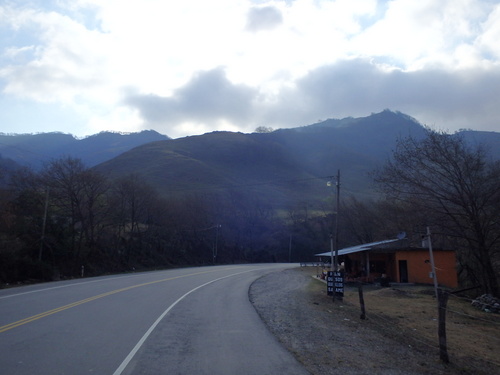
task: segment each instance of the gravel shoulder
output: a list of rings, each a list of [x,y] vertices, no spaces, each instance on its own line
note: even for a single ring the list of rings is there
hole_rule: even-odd
[[[409,339],[388,324],[382,328],[368,316],[366,320],[361,320],[359,305],[336,301],[327,296],[325,283],[311,277],[311,270],[304,267],[269,274],[254,282],[249,291],[249,297],[255,308],[270,330],[280,341],[307,369],[312,374],[390,374],[484,374],[492,372],[471,372],[452,363],[447,365],[440,362],[436,349]]]

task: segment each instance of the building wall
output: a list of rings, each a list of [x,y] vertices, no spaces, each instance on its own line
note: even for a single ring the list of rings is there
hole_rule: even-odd
[[[433,284],[433,279],[429,276],[432,269],[431,267],[429,250],[407,250],[403,251],[396,251],[395,258],[395,264],[396,282],[402,281],[399,266],[399,260],[406,260],[408,273],[408,282],[413,283]],[[441,285],[454,288],[458,286],[458,278],[455,266],[456,262],[454,251],[443,251],[437,250],[433,252],[438,284]]]
[[[350,260],[346,262],[346,270],[348,278],[356,278],[361,277],[366,281],[372,282],[384,275],[395,282],[397,276],[395,270],[394,263],[394,254],[380,253],[368,253],[364,250],[363,252],[352,253],[345,256]],[[370,275],[366,275],[367,268],[366,264],[368,259],[370,265],[369,269],[370,271]]]

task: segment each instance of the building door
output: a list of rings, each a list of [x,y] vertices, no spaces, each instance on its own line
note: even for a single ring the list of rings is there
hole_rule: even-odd
[[[403,283],[408,283],[408,274],[407,261],[405,260],[399,260],[399,270],[400,282]]]

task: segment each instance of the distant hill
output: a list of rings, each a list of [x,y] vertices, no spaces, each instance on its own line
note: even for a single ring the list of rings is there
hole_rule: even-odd
[[[10,135],[0,134],[0,154],[3,158],[10,159],[20,165],[29,166],[35,169],[40,168],[45,162],[65,156],[80,158],[87,166],[91,167],[110,159],[137,146],[150,142],[169,139],[170,138],[151,130],[134,133],[125,134],[110,132],[104,132],[81,139],[77,139],[73,135],[60,133],[18,134]]]
[[[296,162],[308,173],[315,176],[323,176],[334,175],[339,168],[341,171],[341,182],[345,192],[355,194],[365,194],[372,195],[373,191],[370,173],[379,165],[389,158],[395,145],[397,139],[409,136],[421,137],[425,133],[424,128],[418,121],[406,115],[386,110],[380,113],[361,118],[348,118],[340,120],[327,120],[316,124],[294,129],[285,129],[274,132],[268,135],[289,149]]]
[[[425,134],[424,126],[413,118],[402,113],[386,110],[363,118],[331,119],[303,127],[248,134],[229,132],[216,132],[176,139],[171,139],[154,131],[126,134],[104,132],[82,139],[76,139],[71,134],[51,133],[27,135],[0,135],[0,167],[6,171],[15,168],[19,164],[39,168],[43,162],[64,156],[80,157],[87,166],[93,167],[111,177],[120,177],[136,174],[166,197],[176,197],[188,194],[217,194],[234,198],[253,196],[278,206],[285,207],[302,202],[322,202],[334,195],[334,189],[325,183],[341,170],[341,192],[342,196],[355,195],[360,198],[377,196],[372,181],[371,172],[390,157],[398,139],[411,135],[418,138]],[[485,144],[493,158],[500,159],[500,133],[465,130],[460,133],[472,144],[480,143]]]
[[[418,138],[424,136],[425,128],[415,119],[402,113],[386,110],[380,113],[361,118],[330,119],[319,123],[292,129],[282,129],[271,132],[249,134],[226,132],[215,132],[202,135],[162,141],[142,145],[97,166],[98,170],[115,177],[124,176],[133,173],[140,175],[143,180],[155,187],[163,194],[170,197],[188,193],[196,194],[242,192],[255,195],[280,206],[286,206],[303,201],[323,201],[335,191],[325,183],[341,169],[341,194],[362,197],[372,197],[376,195],[370,174],[390,157],[398,139],[411,135]],[[493,157],[500,159],[499,147],[500,133],[467,132],[462,133],[468,141],[485,143],[490,146]]]
[[[404,137],[409,135],[420,136],[424,134],[424,127],[409,116],[388,111],[362,118],[337,120],[329,120],[300,128],[282,129],[273,132],[247,134],[227,132],[216,132],[203,135],[150,143],[131,150],[97,166],[98,170],[115,177],[136,173],[166,196],[176,196],[180,194],[240,191],[257,195],[261,198],[281,206],[314,199],[323,200],[335,192],[325,184],[340,169],[343,194],[352,194],[370,196],[375,194],[371,184],[370,172],[389,157],[398,137]]]
[[[459,133],[472,145],[476,145],[480,144],[485,146],[486,150],[493,159],[500,160],[500,133],[496,132],[477,131],[469,130],[463,130]]]
[[[203,135],[151,143],[131,150],[107,162],[98,165],[96,169],[111,176],[118,177],[133,173],[139,174],[143,180],[156,188],[167,197],[189,194],[225,194],[229,192],[242,192],[267,197],[283,202],[292,198],[297,200],[300,189],[290,189],[291,184],[302,184],[302,180],[308,181],[315,177],[300,167],[290,155],[289,149],[269,137],[260,137],[261,134],[247,134],[227,132],[216,132]]]

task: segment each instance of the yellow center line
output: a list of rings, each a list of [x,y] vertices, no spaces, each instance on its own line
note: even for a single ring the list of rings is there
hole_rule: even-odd
[[[26,318],[0,327],[0,333],[4,332],[23,325],[37,320],[57,313],[83,304],[89,302],[111,295],[129,290],[136,288],[181,278],[214,272],[222,270],[228,270],[233,269],[239,267],[232,267],[228,268],[206,271],[183,275],[149,282],[118,289],[104,293],[63,306]]]

